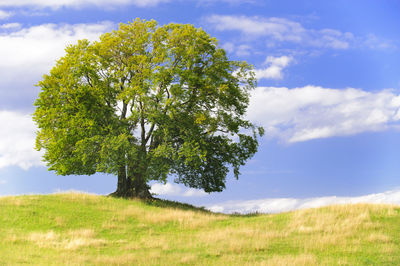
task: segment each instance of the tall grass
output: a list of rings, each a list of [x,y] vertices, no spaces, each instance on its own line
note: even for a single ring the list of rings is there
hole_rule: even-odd
[[[270,215],[234,216],[212,213],[185,205],[161,201],[145,202],[74,193],[40,196],[0,197],[0,265],[30,264],[35,265],[54,265],[58,264],[77,265],[87,264],[106,265],[384,265],[400,265],[400,208],[388,205],[367,205],[363,204],[334,206]]]

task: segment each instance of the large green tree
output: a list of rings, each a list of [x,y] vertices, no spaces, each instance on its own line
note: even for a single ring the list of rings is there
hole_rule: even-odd
[[[258,149],[257,137],[264,131],[243,118],[249,102],[249,91],[255,87],[254,73],[248,63],[228,60],[225,51],[218,46],[216,39],[211,37],[204,31],[191,25],[173,24],[158,26],[156,22],[137,19],[129,24],[120,24],[119,29],[101,36],[98,42],[83,40],[66,48],[66,55],[59,59],[48,75],[44,75],[38,85],[41,91],[35,103],[36,109],[33,117],[39,128],[36,145],[38,150],[45,149],[44,159],[51,170],[61,175],[89,175],[99,172],[118,174],[118,186],[114,194],[120,196],[150,198],[148,182],[154,180],[165,182],[168,175],[173,174],[178,182],[190,187],[202,189],[207,192],[222,191],[225,187],[225,180],[230,168],[238,178],[240,168]]]

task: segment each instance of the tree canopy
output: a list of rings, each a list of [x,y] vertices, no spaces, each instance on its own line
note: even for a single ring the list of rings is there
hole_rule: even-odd
[[[121,196],[150,197],[148,182],[154,180],[165,182],[169,175],[177,176],[175,181],[190,187],[202,189],[207,192],[224,190],[227,173],[232,169],[235,177],[239,177],[239,168],[257,152],[258,136],[264,131],[244,118],[249,101],[249,91],[255,87],[256,81],[250,65],[245,62],[228,60],[226,52],[218,46],[217,40],[201,29],[187,24],[171,24],[160,26],[154,20],[148,21],[137,19],[127,24],[120,24],[119,29],[102,35],[98,41],[79,40],[77,44],[67,46],[65,54],[38,84],[42,91],[35,103],[36,108],[33,117],[38,126],[36,148],[45,150],[44,159],[50,169],[61,175],[89,175],[99,172],[118,174],[118,185],[115,194]]]

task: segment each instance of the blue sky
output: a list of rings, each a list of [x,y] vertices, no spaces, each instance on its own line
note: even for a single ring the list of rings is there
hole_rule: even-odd
[[[258,88],[253,92],[248,112],[248,118],[266,129],[266,136],[261,139],[259,151],[242,170],[239,181],[228,175],[227,188],[224,192],[208,194],[174,184],[171,179],[166,185],[154,185],[152,189],[164,198],[183,201],[198,205],[208,205],[231,201],[244,201],[260,199],[292,198],[301,199],[331,196],[351,197],[397,190],[400,186],[400,95],[400,20],[400,2],[392,0],[327,1],[309,0],[296,1],[218,0],[181,1],[167,0],[117,0],[113,1],[95,0],[0,0],[0,173],[0,196],[29,193],[50,193],[61,190],[79,190],[100,194],[108,194],[116,189],[116,177],[108,175],[80,176],[58,176],[48,171],[41,160],[39,152],[33,150],[36,129],[30,117],[34,109],[33,104],[39,90],[34,86],[64,52],[65,46],[84,38],[95,41],[100,34],[116,29],[119,23],[126,23],[137,18],[154,19],[162,25],[170,22],[189,23],[202,28],[215,37],[233,60],[245,60],[254,65],[258,81]]]

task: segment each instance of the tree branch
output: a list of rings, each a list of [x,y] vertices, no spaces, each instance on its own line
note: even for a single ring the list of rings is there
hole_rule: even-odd
[[[145,139],[145,141],[146,145],[148,141],[152,135],[153,129],[154,131],[155,123],[153,122],[149,131]]]
[[[143,104],[141,99],[139,100],[140,110],[140,114],[141,132],[141,144],[142,148],[145,147],[146,143],[145,141],[146,137],[145,122],[144,115]]]
[[[85,76],[87,81],[91,88],[92,87],[93,89],[93,86],[90,80],[90,78],[88,74],[89,73],[85,73]]]
[[[120,118],[121,120],[126,118],[127,108],[127,103],[126,105],[125,101],[123,101],[123,109],[122,109]]]

